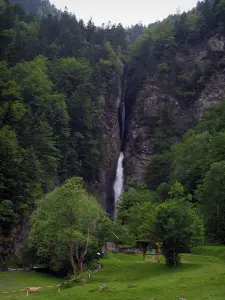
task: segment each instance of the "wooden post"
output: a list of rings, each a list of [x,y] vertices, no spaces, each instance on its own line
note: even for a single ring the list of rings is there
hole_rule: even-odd
[[[152,261],[155,261],[156,257],[157,252],[158,254],[157,249],[153,248],[152,248]]]
[[[143,261],[144,263],[146,258],[147,246],[145,245],[143,245]]]
[[[147,250],[149,245],[151,244],[151,242],[146,240],[136,240],[136,242],[139,248],[142,248],[143,258],[143,262],[145,262]]]
[[[162,243],[160,242],[158,242],[156,243],[157,247],[157,255],[158,263],[160,263],[160,251]]]
[[[158,259],[158,263],[160,263],[160,249],[159,247],[157,252],[158,256],[157,254]]]

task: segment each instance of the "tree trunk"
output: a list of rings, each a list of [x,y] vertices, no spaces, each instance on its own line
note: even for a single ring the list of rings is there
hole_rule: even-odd
[[[77,245],[75,250],[76,254],[76,264],[79,271],[80,272],[84,271],[83,270],[83,263],[84,257],[80,252],[78,247]]]
[[[81,260],[79,263],[79,271],[82,272],[83,270],[83,262]]]
[[[89,227],[88,229],[86,242],[84,246],[82,245],[76,245],[75,248],[76,262],[77,270],[78,268],[79,272],[82,272],[83,270],[83,264],[85,256],[87,252],[89,240]]]
[[[77,269],[76,264],[74,258],[74,248],[72,244],[73,243],[69,243],[68,247],[69,249],[69,255],[71,266],[72,266],[73,274],[76,274],[77,273]]]

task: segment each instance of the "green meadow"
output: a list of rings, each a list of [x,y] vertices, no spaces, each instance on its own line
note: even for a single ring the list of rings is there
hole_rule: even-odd
[[[130,299],[163,300],[175,300],[182,298],[189,300],[220,300],[225,299],[225,247],[218,246],[209,246],[195,249],[192,254],[182,254],[182,265],[177,268],[170,268],[165,265],[164,260],[159,264],[152,260],[150,256],[147,257],[146,263],[143,263],[141,255],[123,254],[114,254],[108,253],[106,258],[102,259],[103,269],[90,278],[86,275],[83,275],[80,281],[72,284],[65,284],[58,293],[56,285],[64,280],[40,273],[32,272],[0,272],[0,285],[1,299],[16,300],[27,299],[26,294],[23,290],[25,287],[38,286],[42,287],[41,292],[37,294],[30,294],[29,299],[43,300],[52,299],[60,300],[93,299],[101,299],[126,300]],[[100,286],[106,286],[101,290],[97,289]],[[3,294],[1,292],[10,292]]]

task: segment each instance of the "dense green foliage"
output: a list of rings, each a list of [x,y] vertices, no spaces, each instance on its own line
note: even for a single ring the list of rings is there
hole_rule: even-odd
[[[12,2],[17,4],[23,7],[24,10],[31,13],[35,13],[41,16],[46,16],[49,14],[60,16],[62,13],[62,11],[57,9],[54,4],[51,4],[49,0],[9,0],[9,2]]]
[[[99,179],[99,168],[102,152],[102,115],[105,99],[108,93],[117,94],[118,77],[123,73],[123,65],[121,59],[122,51],[126,51],[125,29],[119,24],[96,27],[91,20],[85,25],[82,20],[78,21],[75,16],[65,11],[59,15],[53,14],[44,15],[40,18],[32,13],[27,13],[18,5],[0,0],[0,36],[1,40],[0,53],[1,58],[0,65],[0,152],[1,156],[0,171],[1,180],[0,189],[1,200],[0,207],[0,261],[5,261],[23,237],[18,237],[18,233],[26,224],[30,214],[34,208],[34,201],[71,176],[81,176],[90,187]],[[25,7],[28,11],[37,9]]]
[[[156,220],[155,225],[154,232],[158,239],[162,244],[162,252],[165,256],[166,262],[169,266],[177,266],[180,262],[180,254],[184,252],[189,251],[194,246],[201,244],[203,240],[203,225],[201,219],[197,215],[191,204],[186,201],[183,201],[179,198],[175,197],[164,203],[159,205],[156,209]]]
[[[196,210],[191,202],[192,198],[190,194],[186,195],[183,186],[177,182],[169,188],[171,189],[163,193],[162,190],[166,191],[165,186],[155,192],[139,187],[135,189],[131,188],[126,192],[123,195],[118,205],[119,210],[116,223],[121,224],[133,235],[134,240],[145,240],[149,241],[153,244],[159,244],[166,259],[166,263],[170,266],[177,266],[180,262],[180,253],[188,251],[193,247],[202,243],[204,234],[202,218],[198,216]]]
[[[13,204],[15,213],[23,216],[33,209],[33,200],[43,192],[50,189],[54,186],[53,177],[59,183],[73,174],[82,175],[87,181],[97,177],[97,161],[100,155],[98,123],[100,114],[100,101],[92,93],[91,69],[87,61],[78,61],[74,58],[56,60],[52,65],[45,57],[37,57],[33,61],[20,63],[14,67],[8,68],[5,62],[1,63],[2,78],[1,83],[1,140],[0,149],[2,157],[1,164],[1,195],[3,199],[9,201]],[[9,226],[6,221],[3,225],[3,231]],[[76,85],[71,85],[71,81],[76,77]],[[55,72],[60,75],[54,79]],[[10,230],[6,230],[10,235]]]
[[[184,186],[186,193],[190,193],[193,195],[191,202],[195,204],[204,215],[206,230],[206,235],[210,240],[224,243],[225,239],[224,228],[224,163],[225,159],[224,144],[224,132],[225,104],[224,102],[217,105],[205,114],[204,118],[192,129],[185,135],[180,143],[173,145],[170,151],[165,154],[154,157],[149,166],[146,176],[146,182],[150,188],[155,188],[164,181],[171,184],[178,180]],[[168,164],[166,176],[162,176],[156,184],[154,183],[155,173],[161,174],[165,173],[164,164]],[[155,165],[156,157],[159,162]],[[154,168],[151,169],[152,163]]]
[[[56,270],[65,268],[68,264],[68,260],[74,274],[83,270],[83,265],[88,251],[98,250],[95,245],[105,241],[101,233],[108,221],[102,209],[93,197],[89,196],[85,190],[80,177],[68,179],[62,186],[58,187],[52,192],[48,194],[41,200],[37,202],[37,207],[31,219],[31,228],[29,236],[29,245],[37,250],[37,256],[42,262],[46,262],[49,267]],[[107,234],[106,229],[104,234]]]

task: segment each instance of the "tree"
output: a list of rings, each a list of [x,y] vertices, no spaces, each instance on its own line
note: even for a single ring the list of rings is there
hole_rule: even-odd
[[[166,154],[157,154],[152,156],[151,160],[146,169],[145,176],[145,182],[147,185],[149,189],[156,189],[162,182],[166,182],[169,180],[170,170],[170,159],[168,151]]]
[[[193,199],[191,194],[186,195],[184,187],[178,182],[177,182],[169,188],[169,186],[165,184],[158,190],[154,193],[146,189],[138,190],[130,190],[124,193],[121,201],[119,205],[118,221],[122,220],[124,228],[128,229],[128,232],[132,233],[137,240],[142,241],[148,241],[149,244],[161,245],[163,253],[169,266],[177,266],[180,262],[180,253],[189,250],[194,246],[200,244],[203,240],[203,225],[201,217],[198,216],[194,207],[190,202]],[[161,200],[160,204],[156,203]]]
[[[165,202],[157,206],[155,210],[155,216],[153,224],[153,228],[151,229],[154,241],[162,243],[162,252],[166,259],[167,265],[172,266],[177,266],[180,262],[180,254],[181,252],[190,250],[193,246],[201,244],[203,240],[203,223],[201,218],[197,215],[196,210],[193,205],[187,201],[191,198],[188,196],[185,197],[184,192],[182,186],[177,182],[171,189],[170,195],[172,197]]]
[[[11,1],[19,4],[25,8],[26,10],[36,12],[41,8],[41,0],[32,0],[34,1],[26,0],[13,0]]]
[[[207,158],[210,145],[210,140],[211,136],[209,132],[205,132],[198,134],[193,130],[190,130],[184,137],[183,142],[175,145],[172,148],[172,156],[171,154],[172,161],[171,168],[171,172],[170,176],[173,181],[177,180],[187,187],[188,192],[193,192],[196,188],[197,185],[203,177],[205,170],[207,170],[209,166],[209,161]]]
[[[51,262],[53,268],[57,268],[56,261],[61,261],[66,258],[69,260],[74,274],[83,270],[83,263],[88,250],[92,243],[96,240],[96,236],[99,230],[99,226],[105,217],[101,207],[91,195],[90,197],[84,188],[81,178],[75,177],[66,181],[64,185],[58,187],[52,192],[48,194],[41,200],[37,201],[37,208],[31,219],[31,229],[29,239],[31,244],[36,246],[38,255],[41,257],[49,254]]]
[[[121,199],[118,203],[118,212],[117,216],[116,223],[117,234],[120,239],[120,243],[124,243],[125,241],[129,241],[129,244],[134,244],[136,240],[147,240],[153,235],[150,232],[152,228],[152,223],[154,219],[154,211],[155,207],[156,193],[147,189],[146,185],[142,182],[138,183],[129,182],[129,187],[126,192],[123,193]],[[123,236],[123,238],[120,237]]]
[[[93,85],[92,78],[92,70],[87,60],[77,60],[74,58],[61,58],[52,65],[50,69],[51,78],[58,92],[63,93],[67,102],[68,112],[70,120],[69,124],[70,128],[70,136],[67,147],[64,151],[65,155],[64,156],[65,158],[63,163],[66,177],[77,175],[82,176],[86,182],[92,180],[98,176],[100,149],[101,131],[99,127],[100,123],[101,109],[101,100],[99,96],[99,93]]]
[[[143,183],[139,183],[134,187],[130,187],[127,191],[123,193],[121,199],[118,203],[118,214],[117,218],[122,224],[126,224],[127,221],[130,217],[131,211],[136,210],[132,208],[134,207],[141,206],[145,203],[148,202],[152,202],[154,198],[154,194],[151,190],[150,192]]]
[[[196,191],[196,197],[199,202],[199,205],[204,215],[204,219],[205,223],[207,236],[212,240],[217,240],[223,243],[225,242],[225,180],[225,160],[211,164],[210,170],[206,174],[204,179],[201,185],[199,185]]]
[[[39,175],[39,167],[36,162],[35,157],[31,151],[26,151],[19,146],[16,133],[7,126],[0,129],[0,154],[1,158],[0,165],[0,176],[1,180],[0,187],[0,237],[1,244],[0,251],[0,262],[5,262],[12,253],[14,249],[13,245],[15,244],[14,239],[17,235],[17,231],[23,223],[22,220],[28,215],[33,207],[33,197],[38,195],[40,191],[40,187],[37,178]]]

